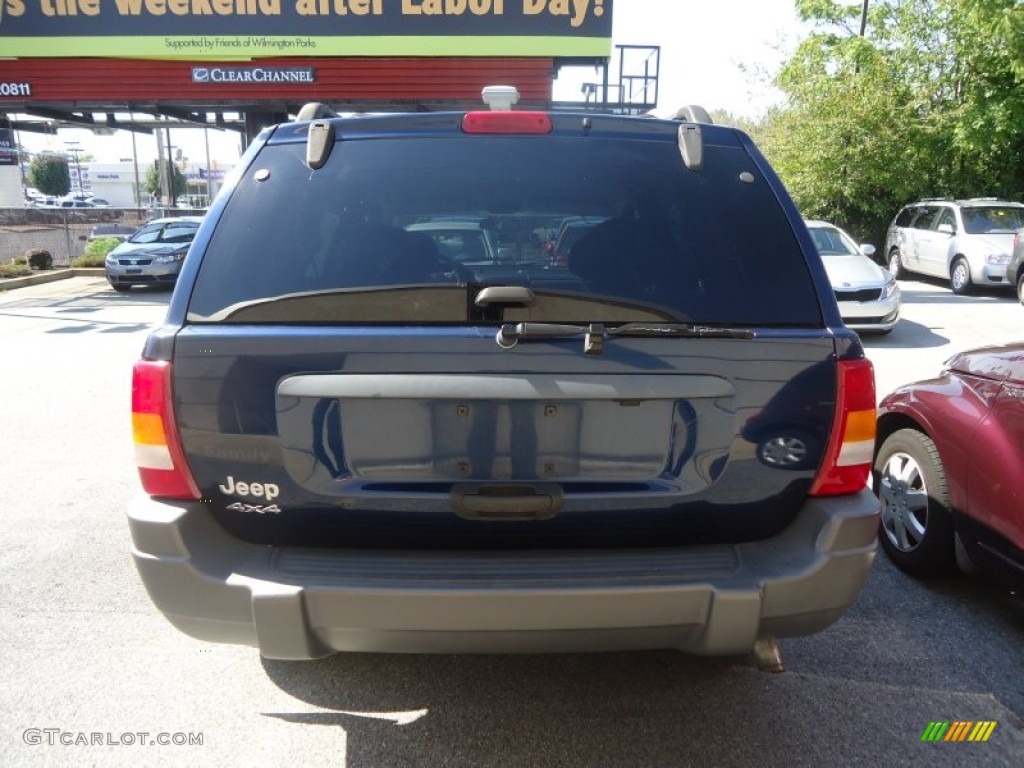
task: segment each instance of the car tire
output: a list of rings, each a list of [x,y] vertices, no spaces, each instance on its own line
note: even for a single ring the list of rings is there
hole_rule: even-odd
[[[111,284],[111,287],[116,291],[122,293],[130,291],[131,285],[115,284]]]
[[[888,268],[894,279],[902,279],[906,277],[906,271],[902,263],[901,253],[898,248],[894,248],[889,252]]]
[[[933,577],[955,572],[955,530],[950,512],[945,472],[937,447],[927,435],[915,429],[907,428],[895,432],[884,441],[876,456],[873,475],[874,489],[881,502],[880,543],[893,563],[906,573],[920,577]]]
[[[950,283],[952,292],[957,295],[967,295],[971,293],[973,289],[969,265],[964,258],[958,257],[953,263],[950,272]]]
[[[1017,295],[1018,299],[1023,306],[1024,304],[1024,271],[1023,269],[1017,279],[1017,283],[1016,287]]]

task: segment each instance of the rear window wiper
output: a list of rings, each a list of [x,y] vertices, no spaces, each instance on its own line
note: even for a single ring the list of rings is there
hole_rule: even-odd
[[[608,329],[608,334],[614,336],[646,336],[655,337],[664,336],[686,338],[720,338],[751,339],[755,337],[754,331],[748,329],[694,324],[662,324],[628,323]]]
[[[629,323],[609,328],[599,323],[584,325],[536,322],[504,323],[496,334],[496,342],[502,348],[511,349],[521,340],[585,337],[584,352],[588,355],[597,355],[603,352],[604,338],[609,337],[719,338],[752,339],[755,335],[752,330],[692,324],[661,324]]]

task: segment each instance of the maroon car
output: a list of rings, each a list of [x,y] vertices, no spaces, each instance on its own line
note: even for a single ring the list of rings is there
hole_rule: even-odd
[[[894,563],[912,575],[931,576],[976,566],[1024,586],[1024,342],[966,351],[951,358],[938,378],[905,385],[884,398],[880,407],[873,483],[882,503],[880,542]]]

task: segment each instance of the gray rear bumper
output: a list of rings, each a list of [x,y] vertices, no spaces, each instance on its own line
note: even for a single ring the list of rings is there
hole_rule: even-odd
[[[507,552],[457,552],[326,550],[269,547],[245,543],[228,535],[205,510],[138,497],[128,510],[135,562],[153,602],[178,629],[200,640],[254,645],[269,659],[311,659],[339,651],[472,653],[545,652],[672,648],[700,654],[736,654],[750,651],[758,638],[813,634],[838,619],[857,598],[875,555],[878,501],[867,489],[856,496],[808,500],[795,521],[777,537],[749,544],[656,549]]]

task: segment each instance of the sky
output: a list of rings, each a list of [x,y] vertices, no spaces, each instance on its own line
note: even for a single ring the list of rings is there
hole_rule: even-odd
[[[668,114],[684,104],[699,104],[709,110],[724,108],[737,117],[757,117],[780,100],[780,94],[769,85],[770,79],[795,45],[802,30],[795,16],[794,0],[618,0],[614,5],[613,36],[615,45],[661,46],[658,114]],[[48,149],[64,153],[70,144],[92,154],[97,162],[115,162],[133,157],[131,135],[121,130],[111,137],[97,136],[85,129],[61,129],[55,138],[22,132],[19,139],[32,152]],[[239,133],[232,131],[208,130],[211,159],[228,165],[240,155]],[[181,146],[186,157],[201,165],[206,165],[206,147],[203,129],[173,129],[171,146]],[[590,70],[563,71],[555,87],[555,100],[581,100],[580,83],[599,78]],[[138,133],[135,147],[140,163],[147,164],[156,158],[155,138]]]
[[[758,117],[781,98],[768,83],[788,54],[795,48],[801,29],[795,13],[794,0],[617,0],[614,7],[613,36],[615,45],[661,46],[658,113],[671,112],[686,104],[698,104],[710,111],[717,108],[725,109],[737,116]],[[567,88],[563,92],[556,91],[555,97],[578,98],[578,89]]]

